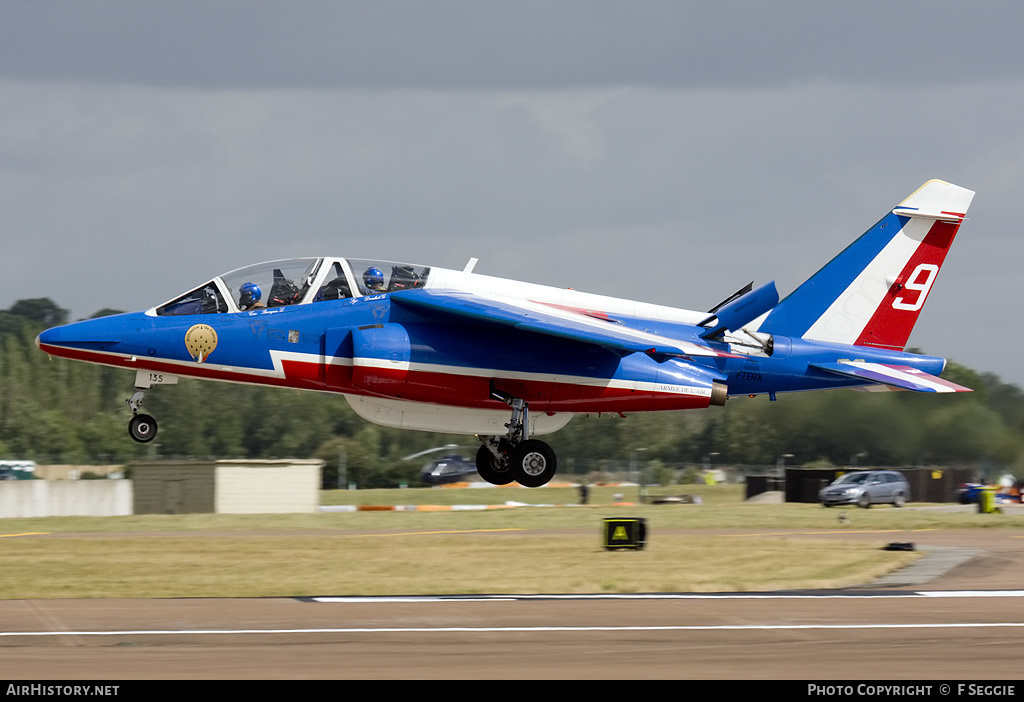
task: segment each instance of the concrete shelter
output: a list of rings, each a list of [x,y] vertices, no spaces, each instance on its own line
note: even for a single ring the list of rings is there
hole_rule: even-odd
[[[169,460],[131,465],[131,473],[134,486],[134,514],[221,513],[237,514],[314,512],[318,509],[323,461],[313,459],[255,460],[234,459],[230,460]]]

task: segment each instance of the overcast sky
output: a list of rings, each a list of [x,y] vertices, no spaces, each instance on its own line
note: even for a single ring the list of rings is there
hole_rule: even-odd
[[[1024,184],[1024,3],[1010,1],[694,2],[511,0],[424,1],[0,0],[0,310],[22,298],[49,297],[80,319],[102,308],[146,309],[229,269],[268,259],[316,255],[375,257],[458,268],[478,256],[478,272],[706,311],[746,282],[775,280],[784,296],[929,178],[941,178],[978,193],[909,344],[1024,386],[1019,280],[1024,251],[1019,222]]]

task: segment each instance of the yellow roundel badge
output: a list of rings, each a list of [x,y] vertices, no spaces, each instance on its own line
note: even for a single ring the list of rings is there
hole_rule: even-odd
[[[197,363],[203,363],[206,358],[213,352],[217,345],[217,335],[214,329],[208,325],[204,324],[195,324],[185,333],[185,345],[190,354]]]

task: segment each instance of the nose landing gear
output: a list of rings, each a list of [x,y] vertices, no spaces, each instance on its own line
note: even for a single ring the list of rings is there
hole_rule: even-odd
[[[151,416],[140,412],[145,392],[154,385],[167,384],[177,384],[178,377],[168,373],[145,371],[141,370],[136,373],[135,391],[127,401],[133,415],[128,426],[128,432],[132,439],[141,443],[147,443],[153,440],[157,433],[157,421]]]
[[[133,416],[129,423],[128,428],[129,434],[136,442],[147,443],[155,437],[157,432],[157,423],[151,415],[143,414]]]
[[[155,437],[158,429],[155,419],[151,415],[139,413],[146,388],[136,387],[135,391],[127,402],[132,411],[133,415],[128,424],[128,433],[133,440],[140,443],[147,443]]]

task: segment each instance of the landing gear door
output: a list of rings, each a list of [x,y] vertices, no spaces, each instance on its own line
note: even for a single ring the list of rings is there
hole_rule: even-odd
[[[165,384],[177,384],[179,376],[167,373],[143,370],[139,370],[136,375],[135,384],[135,388],[148,388],[154,385]]]

